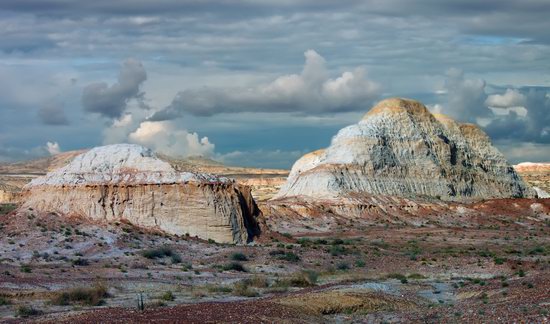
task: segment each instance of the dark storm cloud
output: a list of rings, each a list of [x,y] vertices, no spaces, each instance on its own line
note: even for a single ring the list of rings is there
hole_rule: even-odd
[[[50,103],[40,108],[37,113],[39,118],[43,124],[50,125],[67,125],[69,124],[64,108],[61,104],[54,103]]]
[[[118,76],[118,81],[110,86],[104,82],[93,83],[84,87],[82,95],[82,103],[85,111],[92,113],[97,113],[104,116],[112,118],[120,117],[126,108],[128,101],[132,99],[140,99],[142,95],[140,91],[140,86],[147,78],[146,72],[141,62],[134,59],[127,59],[123,63]]]

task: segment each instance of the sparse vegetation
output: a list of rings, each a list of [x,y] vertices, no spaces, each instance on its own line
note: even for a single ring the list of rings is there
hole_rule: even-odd
[[[171,301],[175,300],[175,296],[173,295],[172,291],[167,291],[161,295],[160,299],[164,300],[165,301]]]
[[[17,205],[15,204],[0,204],[0,215],[4,215],[9,213],[13,211],[17,208]]]
[[[158,259],[168,257],[170,257],[173,264],[176,264],[181,263],[182,260],[180,255],[168,246],[162,246],[164,247],[149,249],[145,250],[141,252],[141,255],[146,258],[151,259]]]
[[[312,270],[304,270],[293,275],[289,280],[290,286],[299,287],[306,287],[313,286],[317,283],[318,277],[318,273]]]
[[[238,282],[234,284],[233,290],[233,294],[237,296],[250,297],[255,297],[259,295],[258,292],[251,288],[247,282],[243,280]]]
[[[248,261],[248,257],[244,254],[239,252],[235,253],[234,252],[231,256],[231,260],[238,261]]]
[[[34,316],[40,315],[43,313],[42,311],[31,306],[21,305],[17,307],[16,312],[16,316],[24,318]]]
[[[26,264],[22,264],[20,267],[20,271],[24,273],[31,273],[32,271],[32,267],[31,269],[30,265]]]
[[[241,263],[237,262],[232,262],[223,266],[222,269],[225,271],[234,271],[243,272],[247,272],[247,271]]]
[[[55,305],[73,305],[75,304],[89,306],[98,306],[104,304],[104,298],[109,297],[108,290],[104,285],[98,284],[91,288],[81,287],[74,288],[59,292],[51,299],[51,303]]]

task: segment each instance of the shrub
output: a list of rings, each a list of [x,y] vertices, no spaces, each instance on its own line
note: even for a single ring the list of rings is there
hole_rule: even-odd
[[[428,278],[423,275],[417,273],[413,273],[409,275],[408,274],[408,279],[425,279]]]
[[[103,297],[104,298],[110,297],[106,287],[102,285],[97,285],[91,288],[81,287],[74,288],[67,290],[58,292],[51,300],[51,303],[55,305],[68,305],[77,304],[89,306],[98,306],[104,303]]]
[[[343,255],[348,253],[348,251],[344,246],[340,245],[333,245],[329,248],[328,252],[333,256],[338,256]]]
[[[318,273],[312,270],[304,270],[292,276],[289,281],[290,285],[296,287],[307,287],[314,286],[316,283],[318,279]]]
[[[269,284],[267,278],[264,276],[259,275],[255,275],[249,278],[243,280],[247,285],[258,288],[265,288],[269,286]]]
[[[9,305],[11,304],[11,301],[8,299],[4,297],[1,297],[0,295],[0,306]]]
[[[246,255],[242,253],[238,252],[237,253],[233,253],[231,256],[231,260],[238,261],[248,261],[248,259]]]
[[[172,292],[170,291],[169,291],[165,292],[165,293],[161,295],[160,299],[167,301],[171,301],[175,300],[175,298]]]
[[[350,267],[348,263],[344,262],[341,262],[337,264],[337,269],[339,270],[343,270],[343,271],[351,269],[350,268]]]
[[[225,265],[221,268],[225,271],[234,271],[247,272],[247,271],[241,263],[236,262],[232,262],[230,263]]]
[[[229,293],[233,291],[233,290],[231,287],[223,285],[207,285],[206,287],[209,292],[214,293]]]
[[[180,255],[176,253],[173,253],[171,256],[171,260],[172,264],[178,264],[182,262],[182,259]]]
[[[253,289],[250,288],[246,281],[241,281],[236,283],[235,282],[233,289],[233,294],[238,296],[249,297],[254,297],[258,296],[258,292]]]
[[[11,212],[17,208],[17,205],[13,204],[0,204],[0,215],[2,215],[7,214]]]
[[[22,306],[18,306],[16,310],[16,316],[25,318],[27,317],[39,315],[43,313],[43,312],[39,310],[32,307],[32,306],[20,305]]]
[[[496,257],[493,259],[495,264],[500,265],[502,265],[503,264],[505,260],[504,258]]]
[[[278,259],[291,262],[298,262],[300,259],[300,257],[294,253],[292,252],[286,252],[283,254],[278,256]]]
[[[386,278],[391,279],[397,279],[401,281],[404,279],[406,280],[408,278],[404,275],[399,273],[391,273],[387,275]]]
[[[358,267],[365,267],[366,265],[365,261],[363,260],[356,260],[355,262],[355,266]]]
[[[75,266],[85,266],[89,265],[89,263],[87,259],[82,258],[78,258],[71,261],[71,263]]]
[[[150,259],[154,259],[167,257],[171,257],[175,255],[176,255],[180,256],[169,247],[168,246],[164,246],[164,247],[149,249],[142,251],[141,254],[144,257]]]
[[[20,271],[26,273],[31,273],[32,271],[31,267],[29,266],[31,265],[24,264],[20,266]]]

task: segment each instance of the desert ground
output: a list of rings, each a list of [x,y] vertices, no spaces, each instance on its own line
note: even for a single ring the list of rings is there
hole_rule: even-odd
[[[77,218],[66,219],[57,215],[38,214],[31,210],[15,214],[4,204],[1,217],[0,316],[4,322],[192,322],[238,322],[247,323],[270,322],[433,322],[547,322],[550,315],[550,219],[545,217],[499,216],[460,226],[407,226],[380,221],[331,232],[295,235],[267,231],[253,244],[245,246],[226,245],[148,231],[123,223],[99,225]],[[550,200],[540,202],[550,208]]]

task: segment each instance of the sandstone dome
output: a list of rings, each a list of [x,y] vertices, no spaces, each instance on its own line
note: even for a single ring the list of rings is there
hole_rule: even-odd
[[[148,148],[133,144],[114,144],[100,147],[96,147],[77,156],[67,165],[51,172],[45,176],[34,179],[26,186],[30,187],[40,185],[68,185],[119,184],[163,184],[190,181],[212,181],[225,182],[230,180],[223,178],[218,178],[205,174],[185,172],[178,172],[168,163],[160,159]]]
[[[161,160],[149,149],[138,145],[128,144],[117,144],[94,148],[76,157],[67,165],[35,179],[25,186],[22,198],[24,202],[23,208],[32,208],[38,211],[59,213],[65,215],[79,215],[95,221],[104,221],[125,220],[137,226],[159,229],[172,234],[182,235],[186,234],[225,243],[246,243],[259,231],[256,217],[259,212],[248,187],[239,185],[227,178],[202,173],[178,172],[168,163]]]
[[[346,197],[357,194],[397,196],[411,198],[434,198],[451,201],[460,201],[493,198],[526,197],[534,196],[534,191],[526,185],[497,149],[493,147],[487,135],[475,125],[458,123],[446,116],[434,115],[420,102],[407,99],[393,98],[381,101],[368,112],[358,123],[341,129],[333,138],[329,147],[314,154],[305,155],[295,163],[287,181],[275,198],[306,196],[316,198],[329,198]]]

